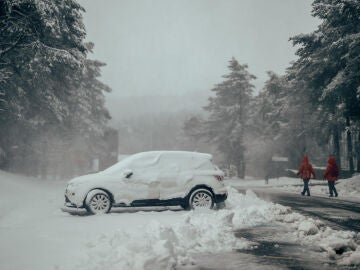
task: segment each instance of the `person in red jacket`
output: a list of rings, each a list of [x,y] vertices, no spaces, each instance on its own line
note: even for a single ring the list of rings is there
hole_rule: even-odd
[[[335,187],[335,181],[337,181],[338,180],[339,170],[334,157],[330,157],[328,161],[328,164],[324,174],[324,179],[328,180],[329,192],[330,193],[329,197],[333,197],[333,194],[335,194],[335,197],[339,196]]]
[[[303,180],[304,185],[303,190],[300,194],[304,196],[306,192],[308,197],[309,195],[310,197],[309,182],[312,175],[314,179],[315,177],[316,179],[315,173],[311,164],[310,164],[307,156],[305,156],[304,155],[303,160],[297,173],[297,175],[301,175],[301,177]]]

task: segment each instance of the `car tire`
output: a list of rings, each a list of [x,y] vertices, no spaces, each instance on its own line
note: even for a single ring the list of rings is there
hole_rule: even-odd
[[[104,214],[109,212],[111,208],[112,204],[111,199],[108,193],[102,190],[98,189],[89,192],[85,200],[85,207],[90,214],[95,214],[93,215],[100,214]]]
[[[189,197],[188,204],[188,208],[192,209],[205,208],[209,209],[213,209],[214,205],[215,205],[214,198],[214,197],[211,191],[207,189],[197,189],[193,191]]]

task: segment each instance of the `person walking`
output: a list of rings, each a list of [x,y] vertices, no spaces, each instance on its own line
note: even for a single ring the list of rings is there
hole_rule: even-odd
[[[329,197],[333,197],[334,194],[336,198],[338,195],[337,191],[335,187],[335,181],[337,181],[338,180],[339,170],[334,157],[329,157],[328,164],[324,174],[324,180],[325,178],[328,182],[329,192]]]
[[[307,196],[310,196],[309,182],[311,177],[316,178],[316,176],[312,166],[309,162],[308,157],[304,155],[303,160],[297,173],[297,175],[301,175],[302,180],[303,178],[303,184],[304,184],[302,193],[301,194],[303,197],[307,192]]]

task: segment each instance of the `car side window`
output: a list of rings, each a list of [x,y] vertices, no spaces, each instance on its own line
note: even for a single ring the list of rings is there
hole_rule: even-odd
[[[194,169],[203,170],[212,170],[216,169],[215,167],[210,160],[204,159],[201,159],[194,161],[192,166]]]
[[[158,158],[155,156],[143,156],[145,157],[140,157],[133,161],[130,165],[132,168],[133,169],[140,169],[145,168],[154,167],[157,162],[158,162]]]
[[[132,171],[133,171],[133,175],[130,179],[134,181],[139,181],[143,183],[150,183],[157,180],[159,172],[158,171],[159,156],[157,155],[150,155],[148,156],[142,156],[133,161],[129,166]]]
[[[182,170],[184,170],[186,166],[184,166],[184,163],[187,161],[182,157],[181,157],[174,155],[163,155],[161,158],[159,163],[158,166],[159,171],[163,172],[167,172],[170,173],[170,172],[174,173],[178,173]]]

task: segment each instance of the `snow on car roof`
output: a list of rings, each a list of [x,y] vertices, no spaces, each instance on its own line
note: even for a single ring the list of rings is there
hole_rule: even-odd
[[[131,155],[135,157],[146,156],[152,156],[169,155],[167,154],[192,157],[199,157],[201,158],[212,159],[212,155],[211,154],[195,152],[187,151],[149,151],[145,152],[141,152],[133,155]]]
[[[187,158],[192,159],[194,158],[212,160],[212,154],[194,152],[186,151],[149,151],[147,152],[142,152],[132,155],[131,155],[110,167],[103,171],[103,173],[112,173],[117,172],[123,169],[127,169],[130,164],[133,164],[133,162],[140,162],[142,166],[144,166],[152,164],[157,163],[162,156],[174,156]]]

